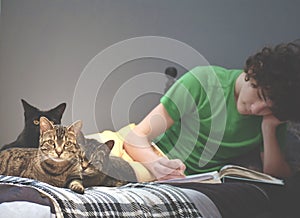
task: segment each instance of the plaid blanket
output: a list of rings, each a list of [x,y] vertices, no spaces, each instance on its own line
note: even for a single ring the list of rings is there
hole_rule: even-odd
[[[143,217],[201,217],[195,206],[184,193],[178,188],[169,185],[153,183],[142,183],[130,184],[120,187],[95,187],[87,188],[84,195],[77,194],[68,189],[60,188],[34,180],[23,178],[0,175],[0,184],[13,184],[23,186],[28,186],[36,189],[50,198],[55,207],[55,211],[58,218],[63,217]]]

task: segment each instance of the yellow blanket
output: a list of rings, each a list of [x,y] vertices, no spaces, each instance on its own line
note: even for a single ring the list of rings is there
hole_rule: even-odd
[[[100,142],[104,143],[109,140],[114,140],[115,143],[110,155],[120,157],[127,161],[132,167],[134,170],[136,174],[137,178],[139,182],[144,182],[151,181],[155,180],[155,177],[151,174],[152,173],[146,169],[141,163],[133,160],[125,150],[123,147],[124,138],[135,125],[133,124],[129,124],[129,125],[122,128],[119,131],[115,132],[108,130],[98,133],[86,135],[85,137],[95,139]],[[161,156],[165,156],[161,150],[153,143],[152,142],[152,147],[155,152],[159,155]]]

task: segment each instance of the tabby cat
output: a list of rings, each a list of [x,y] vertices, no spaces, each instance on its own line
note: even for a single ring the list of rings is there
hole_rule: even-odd
[[[14,142],[11,143],[3,146],[0,149],[0,151],[6,149],[15,147],[32,148],[38,148],[39,144],[39,135],[40,131],[39,124],[39,120],[41,116],[47,117],[49,120],[55,124],[59,124],[61,123],[61,119],[66,107],[66,103],[62,103],[56,107],[52,109],[45,111],[40,110],[26,102],[25,100],[21,99],[24,111],[25,123],[25,125],[23,130]]]
[[[67,127],[59,125],[53,125],[46,117],[42,117],[39,119],[40,133],[39,148],[11,148],[0,152],[0,174],[14,176],[18,176],[35,179],[59,187],[67,187],[78,193],[84,193],[84,188],[82,184],[82,164],[83,157],[82,151],[77,143],[76,138],[82,126],[82,122],[78,121]]]
[[[45,117],[41,117],[39,121],[40,131],[40,142],[39,148],[10,148],[0,152],[0,174],[14,176],[18,176],[35,179],[59,187],[67,187],[76,192],[80,193],[84,193],[84,187],[97,186],[120,186],[128,183],[137,181],[135,173],[131,166],[126,161],[119,157],[110,157],[110,153],[115,141],[111,140],[105,143],[99,143],[97,140],[85,138],[81,130],[82,126],[82,122],[78,121],[68,127],[58,125],[54,125]]]
[[[84,137],[84,136],[81,132],[78,136],[77,140],[85,154],[83,164],[82,162],[83,172],[83,181],[84,187],[97,186],[120,186],[128,183],[129,182],[136,182],[137,178],[135,173],[133,169],[128,162],[121,158],[120,157],[110,156],[110,153],[114,145],[114,141],[110,140],[104,143],[101,143],[94,139],[89,139]]]

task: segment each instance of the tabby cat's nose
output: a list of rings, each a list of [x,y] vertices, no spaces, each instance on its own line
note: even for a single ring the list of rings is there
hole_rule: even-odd
[[[56,148],[56,152],[59,158],[62,153],[63,152],[62,149],[58,148]]]

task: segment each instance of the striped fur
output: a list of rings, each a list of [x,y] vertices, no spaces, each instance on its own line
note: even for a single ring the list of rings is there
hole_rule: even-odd
[[[82,152],[76,140],[76,134],[80,131],[81,125],[81,120],[68,127],[57,125],[53,125],[46,117],[40,117],[40,145],[38,149],[34,148],[11,148],[0,152],[0,174],[13,176],[17,176],[30,178],[45,182],[58,187],[68,187],[74,191],[81,193],[85,192],[82,183]]]

